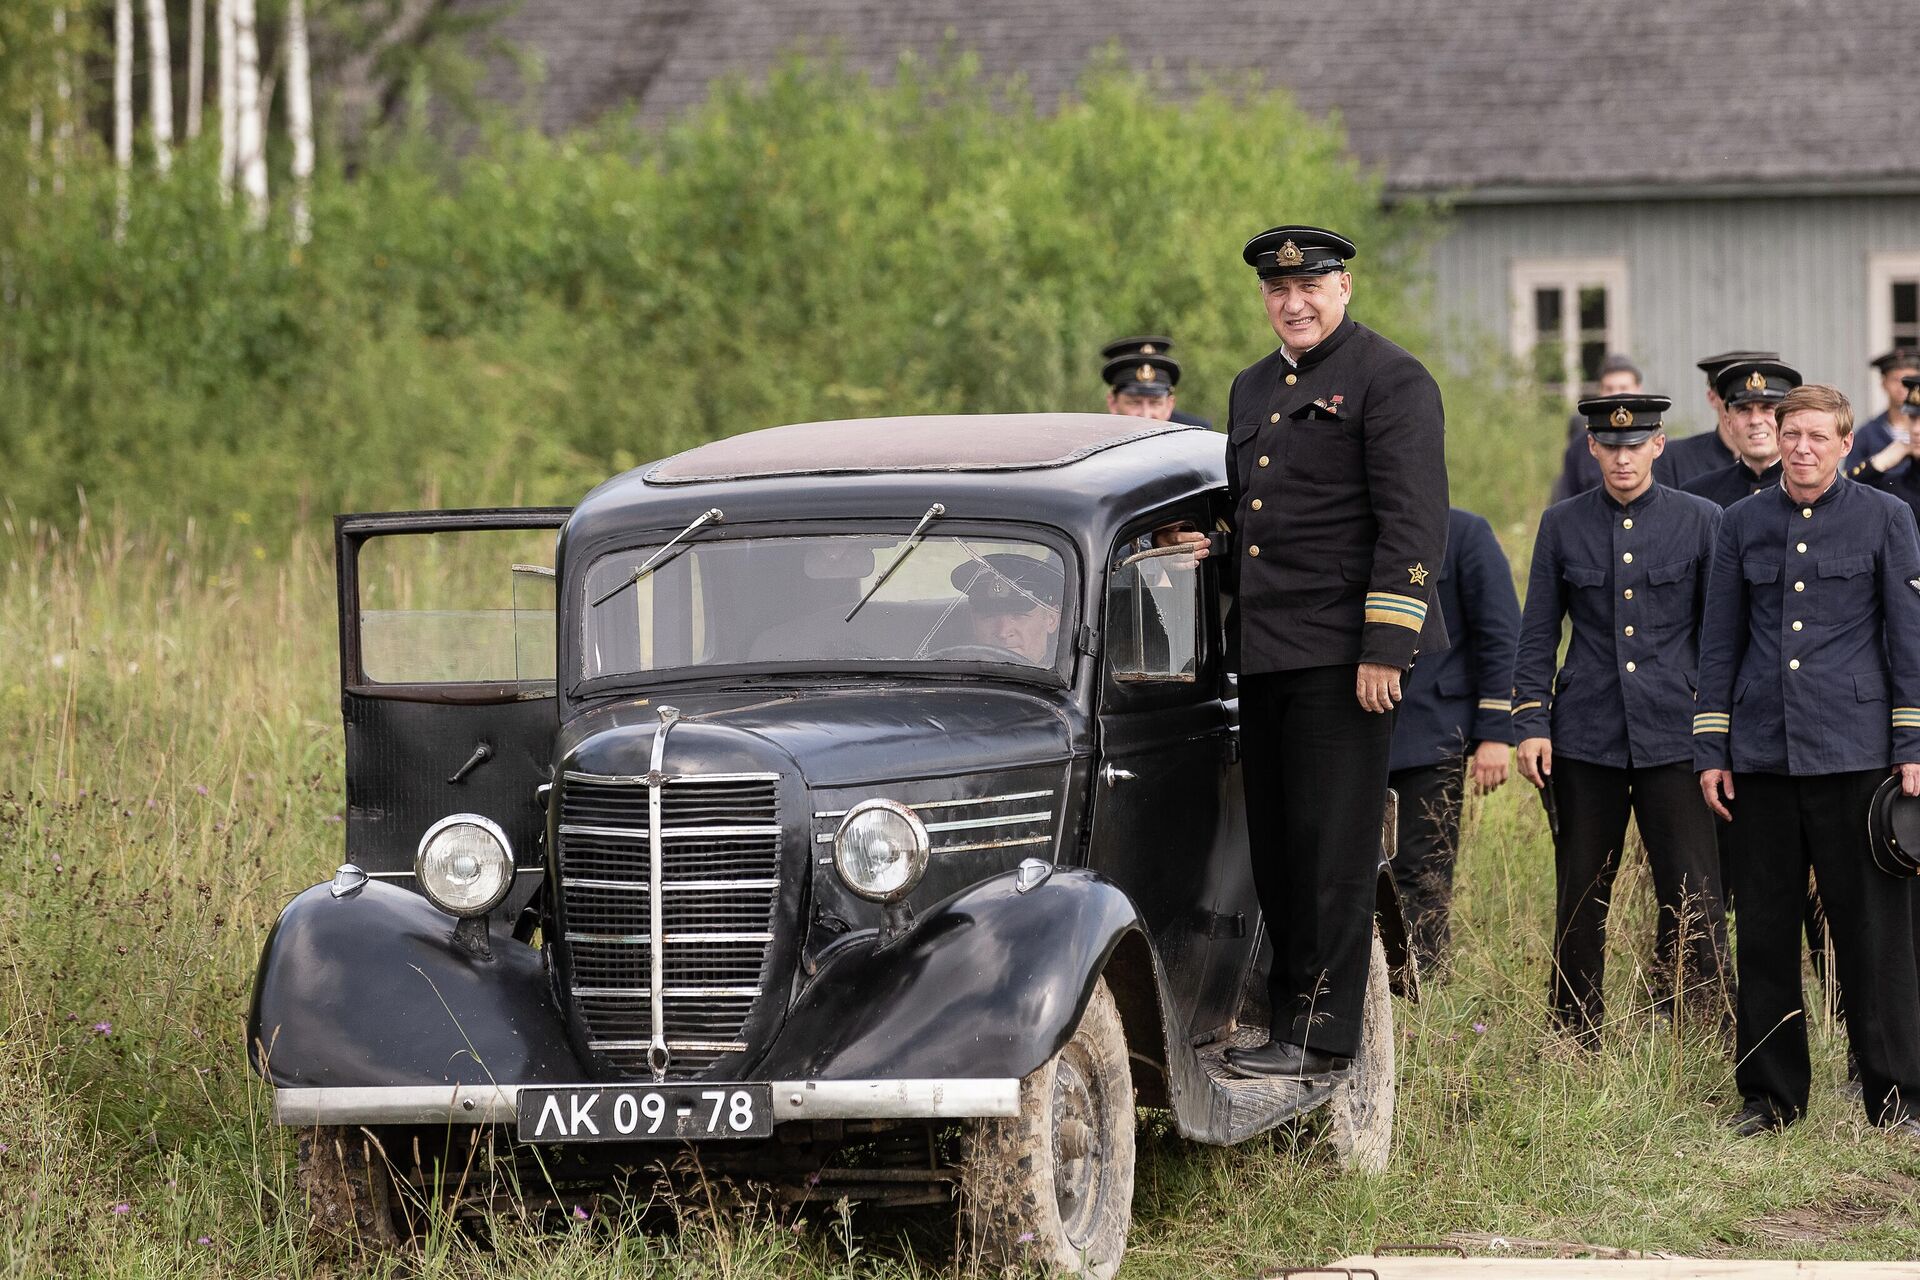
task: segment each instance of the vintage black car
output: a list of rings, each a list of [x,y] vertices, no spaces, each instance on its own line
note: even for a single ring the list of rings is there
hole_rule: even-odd
[[[1106,1276],[1120,1265],[1130,1217],[1137,1104],[1164,1109],[1180,1135],[1226,1145],[1314,1112],[1343,1160],[1376,1169],[1386,1162],[1395,1089],[1390,979],[1410,978],[1391,882],[1384,878],[1362,1056],[1339,1085],[1231,1080],[1218,1063],[1226,1045],[1263,1040],[1262,929],[1245,850],[1234,677],[1225,669],[1216,564],[1153,545],[1152,530],[1179,521],[1212,528],[1225,494],[1221,437],[1203,429],[1097,414],[872,419],[793,425],[717,441],[606,482],[573,508],[346,516],[337,520],[349,863],[286,907],[261,955],[248,1036],[282,1124],[302,1127],[300,1176],[321,1227],[391,1241],[452,1202],[575,1205],[693,1153],[707,1173],[807,1197],[958,1206],[970,1245],[987,1256]]]

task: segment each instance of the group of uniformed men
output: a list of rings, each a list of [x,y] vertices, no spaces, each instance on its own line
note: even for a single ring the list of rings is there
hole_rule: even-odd
[[[1239,1075],[1327,1078],[1351,1069],[1369,960],[1375,847],[1389,782],[1401,795],[1396,873],[1421,967],[1443,967],[1462,792],[1501,786],[1514,743],[1521,774],[1541,792],[1554,842],[1557,891],[1551,1006],[1557,1025],[1582,1046],[1602,1032],[1605,923],[1630,813],[1638,823],[1658,901],[1656,1013],[1721,1029],[1732,1008],[1741,1134],[1778,1130],[1805,1112],[1810,1083],[1799,933],[1831,952],[1867,1118],[1920,1139],[1920,891],[1870,855],[1867,811],[1920,795],[1920,468],[1908,461],[1920,415],[1920,351],[1880,358],[1890,410],[1855,433],[1848,400],[1764,351],[1731,351],[1700,361],[1717,430],[1669,442],[1666,397],[1646,394],[1630,359],[1608,357],[1537,535],[1523,612],[1506,559],[1485,519],[1448,506],[1440,391],[1417,359],[1347,316],[1354,243],[1326,229],[1295,225],[1263,231],[1244,246],[1280,347],[1234,379],[1227,418],[1228,529],[1163,529],[1158,538],[1219,559],[1240,693],[1245,800],[1255,883],[1273,943],[1271,1041],[1226,1056]],[[1121,339],[1102,350],[1109,411],[1198,423],[1173,411],[1180,369],[1164,336]],[[1738,956],[1728,965],[1727,913],[1738,909]]]

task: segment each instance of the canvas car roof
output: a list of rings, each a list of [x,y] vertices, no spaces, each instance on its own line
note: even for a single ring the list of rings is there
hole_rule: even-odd
[[[998,472],[1058,468],[1122,445],[1180,431],[1203,429],[1172,423],[1106,414],[1036,413],[1024,414],[955,415],[837,420],[787,425],[716,440],[658,462],[643,472],[648,485],[673,485],[821,475],[867,475],[908,472]]]

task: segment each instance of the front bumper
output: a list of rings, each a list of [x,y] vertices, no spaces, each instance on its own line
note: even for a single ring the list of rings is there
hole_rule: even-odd
[[[771,1086],[775,1123],[815,1120],[890,1119],[950,1119],[1018,1116],[1020,1080],[1013,1078],[941,1079],[774,1081]],[[462,1085],[424,1086],[283,1088],[275,1090],[274,1121],[283,1125],[506,1124],[516,1121],[518,1085]],[[596,1087],[618,1087],[601,1081]]]

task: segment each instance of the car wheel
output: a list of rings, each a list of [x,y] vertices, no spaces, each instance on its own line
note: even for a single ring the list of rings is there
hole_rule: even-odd
[[[1359,1049],[1349,1073],[1320,1113],[1324,1118],[1324,1136],[1341,1168],[1370,1173],[1385,1171],[1391,1151],[1396,1094],[1396,1055],[1390,976],[1382,942],[1376,929],[1372,942]]]
[[[1101,979],[1072,1037],[1052,1059],[1021,1082],[1021,1115],[973,1121],[967,1128],[961,1192],[962,1239],[985,1264],[1108,1280],[1118,1270],[1125,1250],[1134,1180],[1135,1112],[1126,1040],[1115,1002]]]
[[[301,1130],[298,1136],[295,1185],[306,1204],[311,1232],[336,1248],[360,1247],[375,1251],[389,1251],[400,1243],[393,1183],[388,1171],[387,1159],[373,1132],[362,1128],[320,1127]]]

